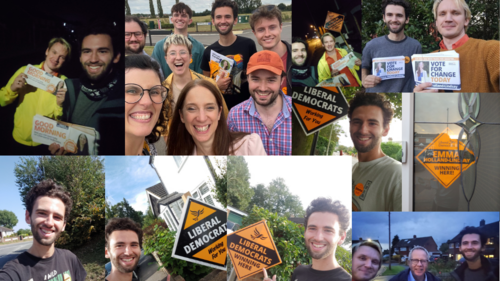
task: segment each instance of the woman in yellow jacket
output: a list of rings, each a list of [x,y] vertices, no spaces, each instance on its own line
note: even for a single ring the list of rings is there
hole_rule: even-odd
[[[3,147],[6,151],[0,152],[0,154],[23,155],[39,155],[48,154],[47,147],[39,148],[40,143],[34,142],[31,137],[33,117],[37,114],[57,119],[62,115],[62,104],[65,98],[66,88],[60,89],[55,93],[51,93],[32,86],[26,83],[27,76],[24,72],[27,66],[23,66],[13,75],[5,87],[0,89],[0,106],[4,107],[15,102],[18,103],[14,117],[14,128],[12,135],[15,142],[11,142],[14,147]],[[62,38],[53,38],[49,43],[46,53],[46,60],[40,64],[34,66],[64,80],[68,78],[58,73],[66,58],[70,56],[71,48],[68,42]]]
[[[332,76],[331,64],[342,58],[348,54],[347,51],[339,48],[335,48],[335,38],[331,33],[326,33],[322,35],[321,39],[326,51],[321,58],[318,63],[318,72],[319,82],[331,78]],[[333,74],[345,74],[348,78],[351,85],[349,86],[357,87],[361,87],[361,81],[356,71],[360,69],[361,60],[357,58],[354,68],[345,68],[341,70],[342,71]]]

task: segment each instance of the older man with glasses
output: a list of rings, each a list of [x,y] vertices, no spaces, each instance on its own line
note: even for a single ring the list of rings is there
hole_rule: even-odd
[[[415,246],[410,252],[408,262],[409,268],[401,272],[389,280],[392,281],[441,281],[441,279],[435,276],[431,273],[427,271],[429,256],[428,250],[421,246]]]

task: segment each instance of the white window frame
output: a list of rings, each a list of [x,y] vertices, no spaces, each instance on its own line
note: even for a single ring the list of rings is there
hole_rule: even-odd
[[[171,158],[175,161],[174,162],[178,168],[178,171],[177,172],[179,173],[183,167],[188,158],[187,156],[173,156],[173,158]],[[181,163],[179,164],[177,164],[176,158],[178,158],[179,159]]]

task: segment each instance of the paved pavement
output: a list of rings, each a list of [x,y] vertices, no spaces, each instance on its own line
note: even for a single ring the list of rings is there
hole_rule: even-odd
[[[219,40],[219,35],[216,31],[212,33],[188,33],[193,37],[205,46],[210,45],[218,40]],[[256,43],[257,51],[261,51],[262,47],[258,43],[251,29],[247,30],[239,31],[233,31],[239,36],[246,37],[252,39]],[[281,39],[290,43],[291,43],[291,28],[292,24],[289,22],[287,23],[283,23],[283,28],[281,36]],[[157,42],[164,38],[167,35],[151,35],[152,42],[153,46]],[[149,36],[148,34],[146,41],[146,46],[150,46]]]
[[[33,243],[32,240],[28,240],[30,241],[17,243],[2,245],[0,247],[0,268],[1,268],[9,261],[15,258],[20,254],[25,251],[29,249]]]

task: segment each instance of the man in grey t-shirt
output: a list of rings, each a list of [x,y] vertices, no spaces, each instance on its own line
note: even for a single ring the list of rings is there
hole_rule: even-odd
[[[415,85],[411,63],[411,56],[414,54],[422,54],[422,49],[421,44],[416,40],[405,35],[404,32],[404,27],[409,21],[410,7],[406,0],[384,0],[382,6],[384,12],[383,19],[390,32],[389,34],[382,37],[376,38],[367,43],[363,51],[362,60],[362,83],[367,92],[412,92]],[[390,57],[395,56],[405,56],[405,78],[390,79],[382,81],[380,77],[375,76],[372,72],[372,62],[373,58]]]

